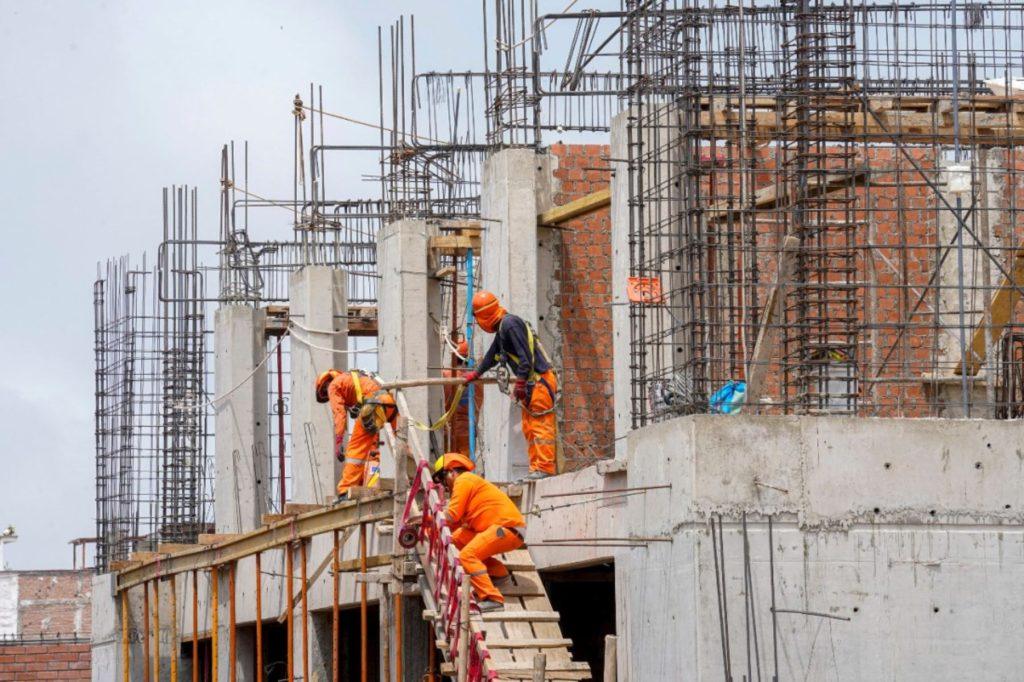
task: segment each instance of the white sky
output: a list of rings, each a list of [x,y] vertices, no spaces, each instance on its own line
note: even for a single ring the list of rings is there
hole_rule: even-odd
[[[94,535],[93,338],[92,286],[98,261],[124,253],[153,255],[161,233],[161,187],[177,183],[199,186],[201,231],[216,230],[219,147],[229,140],[250,140],[250,188],[263,196],[291,196],[292,97],[315,83],[324,85],[326,109],[373,121],[377,118],[376,27],[416,11],[418,68],[478,68],[483,51],[479,0],[440,3],[338,0],[246,3],[239,0],[108,1],[0,0],[0,197],[4,243],[0,250],[0,289],[4,310],[0,346],[0,528],[14,523],[21,539],[7,548],[7,560],[14,569],[71,567],[70,538]],[[328,129],[329,142],[374,142],[375,134],[340,122]],[[373,196],[372,188],[353,187],[352,196]],[[282,211],[280,237],[287,235],[288,215]]]

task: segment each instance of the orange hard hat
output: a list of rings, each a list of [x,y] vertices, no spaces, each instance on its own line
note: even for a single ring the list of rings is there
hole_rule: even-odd
[[[436,479],[443,472],[459,468],[467,471],[471,471],[475,468],[475,464],[467,457],[460,453],[446,453],[437,459],[433,466],[433,477]]]
[[[328,402],[328,388],[330,383],[341,373],[334,369],[329,369],[318,376],[315,384],[316,400],[320,403],[324,403]]]
[[[469,349],[467,341],[464,339],[459,342],[456,352],[456,354],[462,358],[468,358],[469,354]]]
[[[477,322],[483,330],[493,334],[506,311],[500,304],[496,296],[492,293],[485,290],[481,290],[475,294],[472,300],[472,304],[474,316]]]

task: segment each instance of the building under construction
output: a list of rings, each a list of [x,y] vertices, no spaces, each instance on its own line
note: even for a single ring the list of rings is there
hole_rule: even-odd
[[[318,87],[294,96],[293,195],[268,198],[249,186],[249,145],[222,149],[219,216],[200,216],[194,188],[167,188],[155,257],[117,258],[101,267],[95,288],[97,558],[92,617],[94,680],[786,680],[1018,679],[1023,647],[1024,469],[1019,422],[1024,406],[1024,158],[1024,3],[826,0],[625,0],[617,11],[577,6],[545,15],[534,0],[485,0],[481,58],[443,70],[416,63],[414,20],[405,17],[379,34],[379,120],[367,123],[330,109]],[[454,446],[443,383],[462,337],[478,359],[491,341],[474,323],[467,301],[484,287],[535,328],[558,373],[558,476],[521,484],[527,451],[505,375],[484,386],[480,415],[470,412],[470,454],[489,480],[504,483],[527,517],[526,547],[503,557],[512,574],[504,611],[472,616],[465,578],[443,522],[443,491],[431,482],[429,464]],[[331,367],[371,369],[394,394],[403,418],[383,432],[382,483],[337,503],[332,416],[312,391],[317,375]],[[373,128],[377,144],[332,144],[324,120]],[[365,195],[336,194],[335,172],[355,166],[365,171]],[[292,230],[267,230],[266,214],[287,218]]]

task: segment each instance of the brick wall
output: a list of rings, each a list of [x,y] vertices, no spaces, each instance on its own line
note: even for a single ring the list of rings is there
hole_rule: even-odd
[[[562,235],[560,266],[556,274],[560,287],[560,324],[562,335],[562,396],[560,429],[566,468],[572,470],[588,466],[593,460],[614,457],[614,415],[613,396],[611,296],[611,230],[609,209],[605,208],[565,223]],[[606,145],[574,145],[554,144],[549,151],[559,159],[554,174],[559,183],[559,191],[554,200],[555,205],[561,205],[596,191],[608,188],[610,180],[607,158],[610,148]]]
[[[91,660],[90,645],[88,641],[76,640],[61,640],[50,642],[34,642],[26,641],[8,644],[0,643],[0,682],[16,682],[42,680],[60,680],[64,681],[87,680],[91,679],[90,664]]]
[[[23,637],[40,635],[89,636],[91,629],[91,573],[87,571],[54,570],[50,571],[26,571],[18,573],[18,585],[19,601],[18,612],[19,627],[18,634]]]

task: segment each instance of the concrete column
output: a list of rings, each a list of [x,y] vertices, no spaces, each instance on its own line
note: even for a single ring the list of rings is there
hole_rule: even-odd
[[[380,376],[389,380],[421,378],[441,375],[436,371],[432,372],[427,368],[440,366],[442,357],[439,337],[430,315],[443,320],[439,282],[431,277],[428,268],[429,230],[425,220],[408,220],[396,221],[383,227],[378,236],[378,270],[382,278],[378,293],[378,363]],[[404,389],[411,416],[421,421],[434,420],[443,413],[443,391],[429,388]],[[429,452],[429,436],[426,432],[410,429],[410,438],[417,438],[424,453]],[[383,457],[382,472],[385,477],[394,476],[394,457]]]
[[[261,518],[267,507],[267,364],[259,365],[265,354],[265,311],[247,306],[233,305],[219,307],[215,314],[215,372],[217,397],[215,423],[215,516],[217,533],[238,533],[250,531],[260,526]]]
[[[218,652],[217,661],[218,671],[217,680],[228,680],[232,664],[234,664],[237,682],[251,682],[256,679],[255,673],[255,634],[252,629],[238,627],[241,622],[243,609],[240,585],[244,577],[236,572],[236,595],[235,599],[236,619],[236,636],[234,661],[230,655],[230,609],[231,605],[230,584],[230,565],[224,565],[218,572]]]
[[[342,351],[347,350],[347,310],[346,275],[344,271],[321,266],[307,266],[289,276],[290,319],[292,323],[291,356],[291,438],[290,443],[292,487],[291,502],[325,504],[334,498],[341,467],[335,458],[333,424],[328,404],[316,403],[314,387],[316,377],[328,368],[347,370],[347,356]]]
[[[612,299],[613,353],[613,394],[615,429],[615,459],[624,459],[626,454],[626,443],[624,436],[632,429],[632,399],[630,357],[630,315],[626,285],[630,270],[629,229],[629,170],[627,162],[612,161],[611,191]],[[628,159],[627,128],[631,111],[627,110],[613,118],[610,134],[610,155],[612,159]]]
[[[493,292],[506,308],[532,324],[557,365],[561,346],[558,331],[559,308],[555,275],[560,244],[555,230],[537,227],[537,214],[550,207],[553,190],[551,175],[554,159],[527,149],[508,149],[489,156],[484,163],[481,203],[481,214],[484,221],[482,244],[482,287]],[[520,410],[494,386],[484,387],[485,397],[480,423],[485,470],[491,480],[512,480],[528,472],[526,444],[522,434]],[[493,336],[480,332],[475,335],[475,352],[479,356],[493,340]]]

